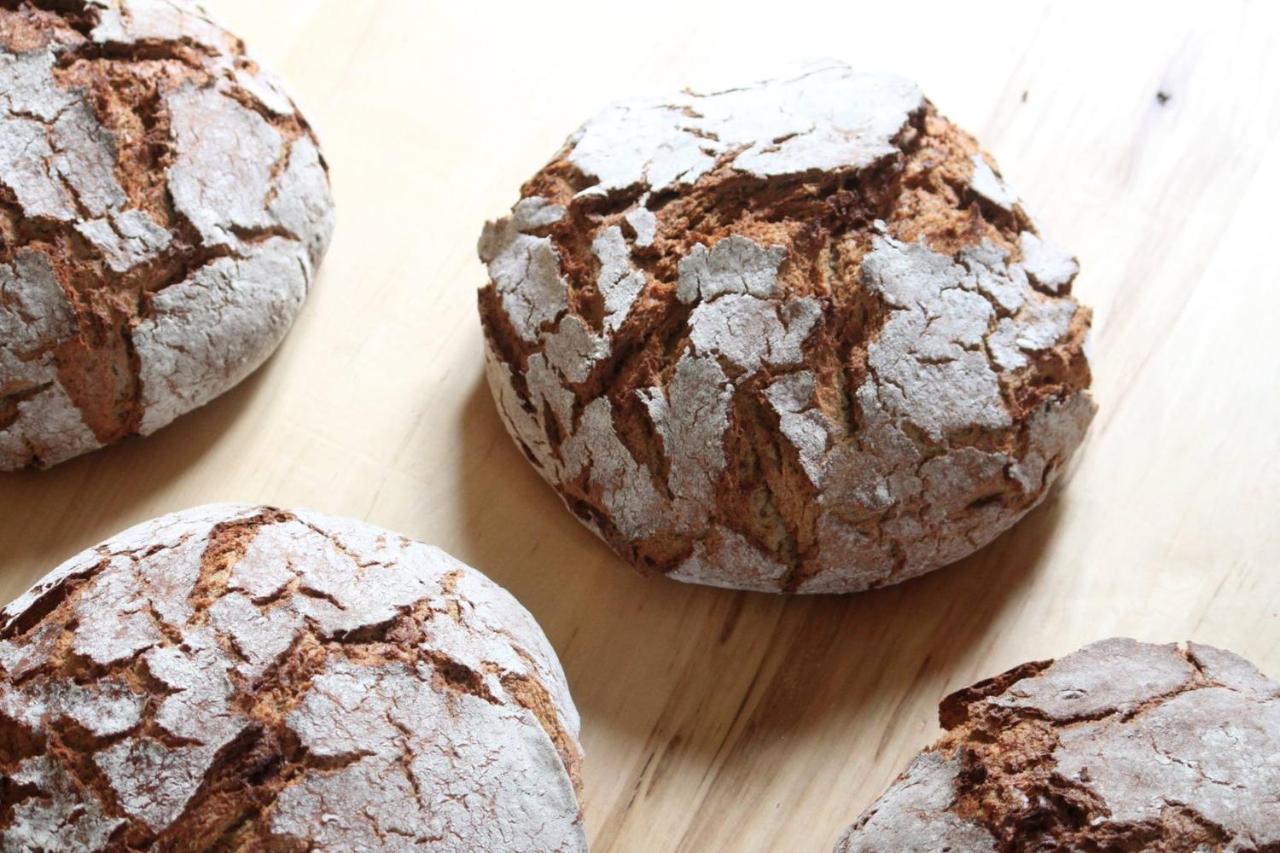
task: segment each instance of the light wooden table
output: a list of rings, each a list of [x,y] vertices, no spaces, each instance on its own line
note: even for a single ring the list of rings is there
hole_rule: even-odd
[[[538,618],[561,655],[584,722],[586,819],[595,850],[824,850],[936,732],[935,703],[946,692],[1025,660],[1054,656],[1106,635],[1222,644],[1280,676],[1280,176],[1280,44],[1269,3],[935,4],[754,3],[502,4],[327,0],[208,0],[208,6],[287,78],[323,137],[340,209],[337,236],[305,313],[275,358],[239,389],[157,434],[43,472],[0,477],[0,598],[7,600],[70,554],[149,516],[216,499],[267,502],[356,516],[442,546],[508,587]],[[473,249],[483,219],[499,216],[568,132],[611,98],[764,75],[785,62],[828,55],[913,75],[943,111],[982,138],[1053,239],[1080,255],[1078,294],[1095,308],[1094,358],[1099,414],[1070,482],[1050,502],[978,556],[914,583],[853,597],[786,598],[703,589],[636,576],[572,519],[505,436],[483,383],[475,291],[485,278]]]

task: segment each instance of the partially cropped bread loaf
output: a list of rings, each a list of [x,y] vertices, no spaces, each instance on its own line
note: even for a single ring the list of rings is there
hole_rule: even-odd
[[[944,119],[910,82],[827,64],[790,77],[724,91],[621,103],[592,118],[525,186],[511,216],[486,226],[478,248],[492,279],[479,295],[491,388],[510,433],[575,514],[635,565],[683,580],[769,591],[839,592],[894,583],[950,563],[985,545],[1043,499],[1083,436],[1093,412],[1084,344],[1091,314],[1070,296],[1076,261],[1047,241],[972,138]]]
[[[837,845],[838,853],[878,853],[918,851],[1157,851],[1206,853],[1280,850],[1280,686],[1230,652],[1192,643],[1185,648],[1116,639],[1096,643],[1054,662],[1029,663],[948,697],[941,705],[941,722],[948,731],[941,741],[918,756],[886,793],[859,818]]]
[[[508,593],[439,550],[363,523],[261,507],[213,505],[176,513],[137,526],[65,562],[0,615],[0,848],[6,850],[351,850],[396,849],[574,851],[586,849],[576,791],[579,780],[578,718],[557,659],[536,622]]]
[[[229,389],[256,368],[278,345],[302,306],[334,225],[327,175],[314,135],[278,82],[247,55],[243,45],[185,0],[40,0],[0,4],[0,469],[50,465],[132,434],[148,434]]]

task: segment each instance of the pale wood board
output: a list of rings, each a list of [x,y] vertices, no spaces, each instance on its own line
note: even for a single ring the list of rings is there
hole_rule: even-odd
[[[72,553],[150,516],[213,500],[265,502],[355,516],[440,545],[508,587],[539,619],[561,656],[584,721],[586,822],[595,850],[824,850],[937,732],[935,706],[942,694],[1025,660],[1052,657],[1106,635],[1205,642],[1233,649],[1280,676],[1280,271],[1275,234],[1280,173],[1280,31],[1269,3],[1131,4],[783,3],[490,4],[331,0],[209,0],[207,5],[286,78],[322,135],[340,209],[337,236],[304,314],[272,362],[237,390],[159,433],[44,471],[0,477],[0,599],[7,600]],[[913,75],[941,110],[982,139],[1052,239],[1078,253],[1083,265],[1076,292],[1096,309],[1093,355],[1099,414],[1069,482],[1043,507],[979,555],[916,582],[853,597],[789,598],[702,589],[635,575],[566,512],[504,434],[483,382],[474,290],[485,278],[473,250],[483,220],[503,214],[520,187],[580,122],[609,100],[697,83],[756,79],[791,61],[827,56]]]

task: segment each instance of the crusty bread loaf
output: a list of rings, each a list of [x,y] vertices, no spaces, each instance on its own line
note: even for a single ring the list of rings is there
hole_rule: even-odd
[[[1235,654],[1192,643],[1185,648],[1114,639],[1092,644],[1055,662],[1030,663],[951,695],[941,704],[941,722],[948,731],[940,742],[920,754],[890,788],[840,839],[838,853],[897,851],[1159,850],[1174,853],[1280,850],[1280,687]]]
[[[277,81],[246,55],[243,45],[185,0],[73,0],[69,2],[0,3],[0,469],[50,465],[134,433],[148,434],[229,389],[259,366],[280,342],[299,311],[328,242],[334,221],[327,174],[313,134]]]
[[[937,114],[912,83],[826,63],[791,77],[725,91],[623,103],[607,109],[574,133],[556,157],[526,184],[511,216],[486,226],[478,248],[492,279],[479,295],[491,388],[510,433],[575,514],[636,565],[689,581],[770,591],[839,592],[894,583],[952,562],[983,546],[1042,500],[1081,439],[1093,413],[1084,345],[1090,314],[1069,296],[1077,263],[1047,243],[974,141]]]
[[[579,778],[578,719],[556,656],[532,617],[504,590],[443,552],[363,523],[261,507],[210,505],[143,523],[67,561],[0,614],[0,849],[342,850],[400,849],[574,851],[586,849],[576,790]]]

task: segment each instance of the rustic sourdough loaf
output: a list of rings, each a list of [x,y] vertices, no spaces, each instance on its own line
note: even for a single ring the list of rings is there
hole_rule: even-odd
[[[0,849],[358,850],[398,849],[573,851],[586,849],[577,796],[580,760],[577,716],[556,656],[533,618],[502,588],[439,550],[356,521],[261,507],[211,505],[154,519],[71,558],[0,614]]]
[[[148,434],[229,389],[256,368],[280,342],[302,305],[333,228],[327,173],[313,134],[277,81],[246,55],[243,45],[184,0],[77,0],[58,2],[0,0],[0,469],[50,465],[134,433]]]
[[[526,184],[511,216],[485,226],[478,249],[492,279],[478,296],[487,345],[488,378],[504,422],[527,456],[580,519],[635,565],[687,581],[769,591],[844,592],[898,582],[963,557],[990,541],[1042,500],[1086,431],[1093,412],[1084,344],[1091,314],[1070,296],[1076,261],[1046,241],[973,139],[940,116],[912,83],[828,63],[788,77],[730,90],[624,103],[608,108],[573,134],[556,157]]]
[[[1280,686],[1231,653],[1193,643],[1184,648],[1114,639],[1093,644],[1056,662],[1029,663],[952,695],[941,703],[940,716],[947,735],[917,757],[892,786],[841,838],[836,851],[903,851],[1160,850],[1175,853],[1280,850]]]

